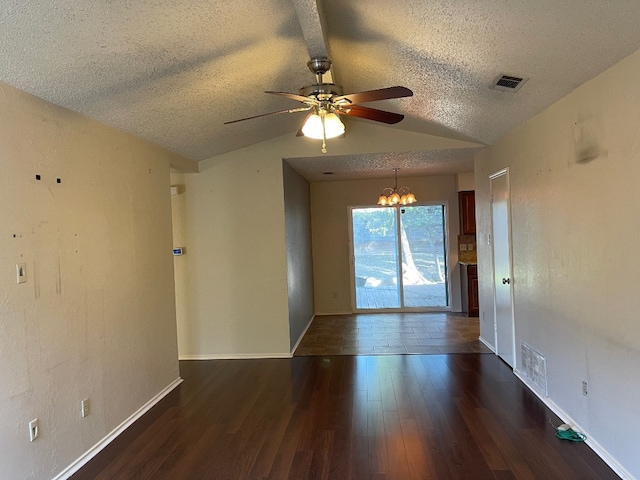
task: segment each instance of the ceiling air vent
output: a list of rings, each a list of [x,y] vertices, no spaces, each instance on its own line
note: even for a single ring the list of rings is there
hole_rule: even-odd
[[[518,91],[522,86],[529,79],[522,77],[518,77],[509,75],[501,74],[494,82],[490,88],[503,91],[514,92]]]

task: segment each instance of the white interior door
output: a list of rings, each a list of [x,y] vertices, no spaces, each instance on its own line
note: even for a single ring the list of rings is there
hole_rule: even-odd
[[[515,341],[513,299],[513,281],[511,273],[511,252],[509,182],[508,169],[504,169],[490,176],[491,192],[492,232],[493,236],[494,282],[495,328],[496,353],[508,364],[515,369]]]

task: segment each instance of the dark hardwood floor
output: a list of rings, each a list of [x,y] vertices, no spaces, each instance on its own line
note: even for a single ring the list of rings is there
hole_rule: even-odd
[[[316,316],[304,336],[295,352],[295,356],[332,355],[373,355],[396,354],[437,354],[460,353],[491,353],[491,350],[479,341],[479,321],[477,317],[466,317],[459,313],[443,312],[413,313],[383,313]]]
[[[552,425],[561,423],[496,356],[484,354],[455,354],[447,355],[318,356],[285,359],[193,361],[181,362],[182,384],[80,470],[71,479],[475,479],[608,479],[619,478],[585,445],[557,440]]]

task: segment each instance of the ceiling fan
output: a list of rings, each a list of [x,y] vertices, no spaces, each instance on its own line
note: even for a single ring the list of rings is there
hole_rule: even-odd
[[[323,83],[323,75],[329,71],[332,62],[327,58],[316,58],[311,60],[306,64],[310,70],[316,77],[316,83],[300,89],[298,94],[284,92],[266,91],[265,93],[286,97],[304,103],[303,107],[281,110],[226,122],[224,124],[229,124],[270,115],[285,113],[309,112],[296,136],[304,136],[323,140],[322,152],[326,153],[326,139],[344,134],[344,126],[338,117],[341,115],[352,116],[389,124],[399,123],[405,115],[362,106],[361,103],[413,96],[413,92],[408,88],[401,86],[397,86],[355,93],[344,95],[342,87],[333,83]]]

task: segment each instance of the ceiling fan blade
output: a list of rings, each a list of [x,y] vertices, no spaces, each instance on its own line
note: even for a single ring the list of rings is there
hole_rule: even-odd
[[[395,124],[401,121],[404,117],[404,115],[357,105],[348,105],[336,110],[336,113],[344,115],[353,116],[363,118],[388,124]]]
[[[339,96],[334,98],[333,101],[335,103],[346,100],[347,101],[354,104],[364,103],[374,101],[398,98],[413,96],[413,92],[408,88],[401,86],[396,86],[379,89],[355,93]]]
[[[295,113],[309,110],[313,107],[309,106],[310,107],[303,107],[272,112],[266,113],[244,118],[226,122],[223,124],[230,124],[261,117],[277,114],[288,113]]]
[[[282,96],[301,102],[305,103],[314,104],[318,104],[320,103],[311,98],[295,94],[284,92],[269,91],[265,91],[265,93]]]

